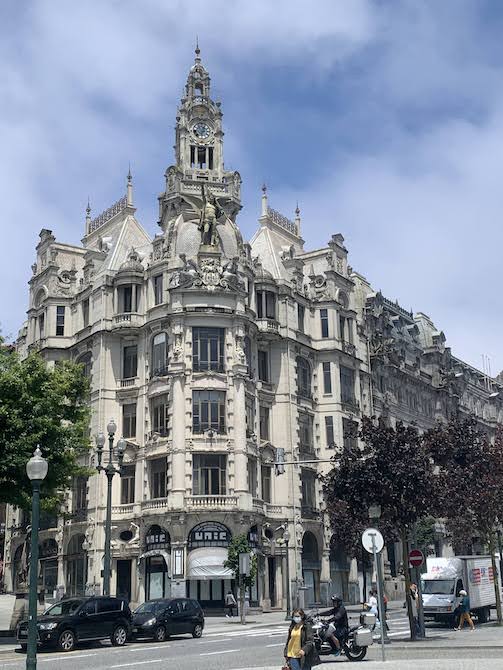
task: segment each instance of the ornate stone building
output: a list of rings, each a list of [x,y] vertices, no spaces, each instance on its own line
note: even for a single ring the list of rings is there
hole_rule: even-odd
[[[333,235],[324,249],[305,251],[298,208],[292,221],[270,207],[264,186],[259,227],[249,244],[244,241],[235,220],[240,209],[240,174],[225,170],[221,104],[212,100],[209,76],[197,52],[176,117],[175,163],[165,171],[165,190],[159,197],[159,234],[152,240],[135,217],[132,177],[129,173],[125,196],[94,219],[88,206],[82,247],[58,242],[50,230],[41,230],[30,286],[28,318],[17,343],[21,353],[37,348],[51,366],[68,359],[81,362],[91,382],[91,439],[114,417],[127,446],[123,474],[113,482],[112,590],[135,602],[170,594],[195,596],[207,607],[220,607],[233,578],[223,564],[231,536],[246,532],[258,555],[259,574],[251,594],[251,602],[266,609],[286,606],[286,560],[289,564],[292,598],[302,603],[324,602],[334,589],[352,601],[360,601],[362,564],[345,554],[325,523],[318,476],[336,448],[352,448],[360,416],[375,413],[428,427],[453,411],[476,411],[489,428],[501,414],[500,385],[452,356],[442,335],[424,314],[413,315],[387,300],[349,267],[342,234]],[[62,593],[99,592],[102,584],[106,477],[99,475],[76,480],[60,517],[43,519],[41,535],[41,580],[48,599]],[[17,509],[7,509],[5,564],[6,588],[15,592],[22,563],[26,521]],[[286,461],[303,461],[298,465],[287,465],[283,476],[273,474],[276,450],[283,449]],[[397,573],[396,561],[390,556],[391,572]]]

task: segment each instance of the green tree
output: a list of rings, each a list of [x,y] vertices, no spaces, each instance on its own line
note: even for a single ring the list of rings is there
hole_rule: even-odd
[[[334,456],[334,468],[323,478],[323,491],[328,514],[335,538],[354,554],[361,543],[362,532],[369,524],[368,510],[371,504],[380,504],[382,514],[378,525],[386,540],[402,540],[403,558],[409,618],[411,622],[411,636],[415,636],[415,628],[412,624],[412,610],[409,596],[410,578],[408,567],[407,548],[408,538],[416,522],[427,515],[431,506],[434,488],[432,463],[416,428],[399,423],[394,427],[387,425],[384,421],[363,417],[359,434],[362,444],[361,448],[343,451]]]
[[[435,499],[437,516],[443,517],[454,548],[460,553],[470,552],[472,540],[476,535],[487,545],[492,560],[498,621],[502,625],[501,602],[495,556],[495,531],[503,519],[503,498],[501,494],[501,483],[503,479],[503,429],[499,427],[493,440],[489,439],[479,426],[475,418],[471,417],[463,420],[454,419],[447,424],[440,424],[426,433],[424,441],[436,465],[436,492]]]
[[[48,473],[41,490],[42,504],[46,510],[54,510],[62,499],[63,491],[69,487],[73,476],[88,473],[87,469],[79,466],[79,458],[89,450],[89,439],[86,435],[89,424],[88,397],[88,382],[82,371],[82,366],[66,361],[50,370],[40,355],[32,353],[22,361],[14,350],[0,342],[0,502],[13,504],[25,509],[30,509],[32,487],[25,470],[27,462],[39,443],[43,455],[48,461]]]
[[[240,574],[239,565],[239,554],[244,553],[251,554],[251,549],[250,545],[248,541],[247,535],[243,533],[232,538],[228,548],[228,557],[223,566],[232,571],[239,586],[239,595],[241,619],[244,623],[244,616],[245,592],[246,588],[251,588],[257,573],[257,559],[255,554],[251,555],[250,568],[250,573],[248,576]]]

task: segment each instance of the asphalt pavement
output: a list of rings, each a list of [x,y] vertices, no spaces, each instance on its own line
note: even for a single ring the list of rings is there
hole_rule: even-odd
[[[166,643],[145,642],[128,644],[122,648],[116,648],[107,643],[88,644],[66,654],[50,651],[40,651],[38,655],[38,668],[50,670],[94,670],[163,669],[169,665],[170,670],[280,670],[282,663],[282,655],[288,623],[283,620],[283,614],[250,616],[246,626],[241,626],[237,621],[207,618],[205,631],[201,639],[184,636],[172,637]],[[473,633],[468,630],[457,632],[442,626],[428,624],[426,641],[408,642],[408,626],[402,610],[393,611],[389,620],[391,644],[385,647],[388,669],[433,670],[503,670],[503,630],[491,623],[478,626]],[[0,670],[20,670],[25,667],[25,654],[7,648],[0,656]],[[373,644],[363,664],[364,668],[382,667],[380,645]],[[324,657],[322,667],[348,662],[346,658]]]

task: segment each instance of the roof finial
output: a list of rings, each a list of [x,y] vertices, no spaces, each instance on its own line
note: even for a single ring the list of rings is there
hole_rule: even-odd
[[[86,234],[89,234],[90,230],[91,218],[91,210],[89,197],[88,195],[88,200],[86,210],[86,215],[85,219],[86,227]]]
[[[196,34],[196,39],[195,58],[195,62],[198,63],[201,61],[200,56],[200,50],[198,41],[198,37]]]
[[[300,236],[300,226],[301,222],[299,205],[297,200],[297,202],[295,212],[295,218],[296,234]]]
[[[88,198],[86,210],[86,214],[89,215],[90,215],[91,211],[90,203],[90,199],[88,195]]]
[[[131,166],[129,162],[129,168],[127,178],[127,192],[126,196],[127,206],[132,207],[133,207],[133,186],[132,181]]]
[[[267,216],[268,210],[267,191],[267,187],[265,183],[265,181],[262,186],[262,201],[261,216]]]

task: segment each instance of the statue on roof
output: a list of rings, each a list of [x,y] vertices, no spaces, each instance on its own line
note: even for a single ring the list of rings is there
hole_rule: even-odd
[[[230,200],[222,197],[217,198],[203,183],[201,186],[201,197],[183,194],[183,198],[190,204],[191,204],[199,218],[199,223],[198,228],[201,234],[201,245],[211,247],[218,247],[219,243],[219,238],[217,230],[217,226],[221,217],[227,217],[223,208],[224,200]]]

